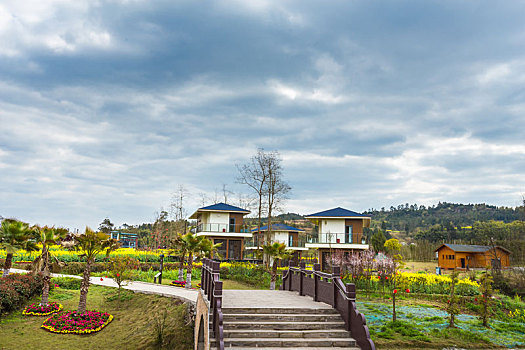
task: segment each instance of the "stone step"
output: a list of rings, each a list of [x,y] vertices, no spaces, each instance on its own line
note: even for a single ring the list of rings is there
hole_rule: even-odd
[[[310,322],[299,322],[277,321],[235,321],[223,323],[223,330],[244,329],[251,329],[255,330],[257,329],[280,330],[316,330],[333,329],[337,330],[344,329],[345,323],[339,319],[336,321],[316,322],[318,321]]]
[[[352,338],[274,338],[224,338],[225,348],[233,347],[231,348],[239,347],[243,349],[250,347],[262,348],[267,347],[280,347],[293,348],[295,349],[303,347],[308,348],[317,347],[322,348],[345,347],[356,347],[356,341]],[[210,348],[216,348],[215,338],[210,341]]]
[[[321,308],[317,309],[305,308],[272,308],[222,308],[223,314],[317,314],[315,315],[324,314],[334,314],[338,315],[340,313],[338,311],[332,308]]]
[[[350,338],[350,333],[344,329],[336,330],[327,329],[323,330],[264,330],[243,329],[239,330],[224,330],[224,338]]]
[[[249,314],[245,314],[224,314],[223,317],[224,323],[235,321],[250,321],[254,323],[262,321],[278,321],[299,322],[318,321],[316,322],[337,321],[341,321],[341,316],[337,314],[320,314],[322,315],[314,314]]]

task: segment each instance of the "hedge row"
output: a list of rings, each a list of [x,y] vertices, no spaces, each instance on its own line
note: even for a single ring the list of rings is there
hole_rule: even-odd
[[[34,276],[33,275],[11,274],[6,277],[0,278],[0,313],[7,312],[18,309],[20,307],[30,298],[41,293],[43,286],[43,280],[40,275]]]

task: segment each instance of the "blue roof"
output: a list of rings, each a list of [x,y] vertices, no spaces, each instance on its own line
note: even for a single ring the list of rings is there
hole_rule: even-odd
[[[271,226],[272,230],[277,231],[305,231],[301,229],[300,229],[290,226],[280,223],[276,223],[278,224],[272,224]],[[261,231],[267,231],[268,229],[268,225],[266,225],[261,227]],[[258,230],[257,228],[250,230],[253,232],[257,232]]]
[[[197,210],[208,210],[213,211],[211,210],[224,211],[228,211],[241,212],[250,213],[250,211],[238,207],[223,203],[218,203],[212,205],[200,208]]]
[[[323,211],[305,216],[306,217],[358,217],[369,218],[370,216],[362,214],[352,211],[339,207],[332,209]]]

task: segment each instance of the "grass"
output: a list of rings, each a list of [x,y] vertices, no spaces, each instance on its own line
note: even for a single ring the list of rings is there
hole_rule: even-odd
[[[89,335],[72,335],[54,334],[39,328],[46,317],[31,317],[23,316],[20,311],[12,313],[0,319],[0,350],[17,350],[22,348],[27,349],[171,349],[185,350],[193,347],[193,325],[185,325],[186,305],[175,299],[123,291],[123,296],[120,301],[115,296],[117,289],[91,285],[88,296],[88,310],[94,309],[108,312],[114,316],[113,322],[100,332]],[[52,290],[49,301],[58,301],[64,305],[64,309],[74,310],[78,307],[79,294],[78,290],[59,289]],[[168,315],[162,344],[156,344],[157,336],[154,325],[165,309]],[[37,302],[39,298],[35,298],[27,303]]]
[[[525,348],[525,323],[513,321],[506,317],[498,317],[491,319],[489,329],[482,326],[479,317],[475,314],[465,313],[466,309],[462,309],[461,314],[457,316],[456,323],[457,328],[447,328],[448,322],[448,315],[445,310],[447,305],[437,301],[433,305],[425,304],[429,301],[412,298],[397,303],[397,311],[398,321],[392,323],[392,307],[391,302],[380,299],[358,301],[358,308],[365,316],[371,332],[371,336],[378,348],[401,349],[429,348],[438,349],[457,347],[467,349],[484,349]]]

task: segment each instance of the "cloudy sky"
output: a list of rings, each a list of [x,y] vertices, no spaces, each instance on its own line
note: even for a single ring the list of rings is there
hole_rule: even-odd
[[[247,162],[259,147],[280,152],[286,177],[293,190],[283,210],[305,214],[338,206],[358,211],[403,203],[434,204],[441,201],[517,206],[525,189],[525,1],[289,1],[239,0],[204,1],[96,0],[3,0],[0,4],[0,215],[37,223],[81,228],[86,225],[97,226],[107,216],[116,224],[135,224],[153,220],[154,212],[168,207],[173,192],[181,183],[188,189],[187,209],[190,214],[200,203],[201,192],[211,199],[226,185],[231,192],[249,191],[236,183],[236,164]]]

